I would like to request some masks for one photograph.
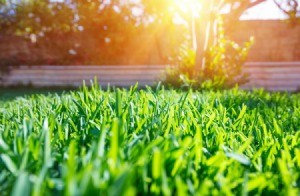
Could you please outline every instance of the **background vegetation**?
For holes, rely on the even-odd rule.
[[[108,2],[104,1],[82,1],[74,0],[62,2],[57,2],[46,0],[33,0],[29,1],[24,1],[14,4],[7,4],[2,6],[2,13],[0,16],[0,26],[1,34],[5,34],[21,36],[31,42],[34,47],[46,47],[49,53],[55,53],[59,58],[51,59],[38,59],[34,58],[28,59],[24,62],[21,57],[14,59],[7,59],[8,62],[2,62],[3,65],[8,64],[18,64],[22,63],[31,64],[94,64],[98,65],[105,64],[138,64],[144,62],[133,62],[128,59],[133,53],[140,54],[137,47],[134,51],[128,47],[135,37],[145,34],[156,37],[163,31],[172,31],[175,25],[170,18],[156,23],[150,20],[153,19],[140,4],[127,2],[115,1]],[[179,41],[185,39],[185,32],[180,36],[168,37],[169,42]],[[147,42],[140,42],[140,48],[149,47]],[[142,16],[133,10],[144,11]]]
[[[7,65],[30,64],[92,64],[96,65],[107,64],[147,64],[152,55],[143,56],[141,51],[145,48],[149,47],[148,53],[157,52],[163,64],[181,64],[184,68],[190,67],[189,74],[180,73],[182,66],[169,75],[173,77],[180,75],[176,82],[186,86],[186,81],[190,81],[195,86],[201,86],[204,80],[216,87],[221,86],[230,87],[237,83],[243,83],[245,78],[241,74],[241,66],[246,59],[249,48],[249,43],[244,47],[237,45],[226,37],[226,31],[221,33],[217,29],[221,27],[230,28],[246,10],[266,1],[264,0],[229,0],[223,1],[217,0],[211,1],[189,0],[182,1],[172,0],[149,1],[145,0],[135,1],[100,1],[78,0],[58,1],[42,0],[30,0],[10,1],[2,0],[0,4],[0,30],[2,35],[14,35],[30,41],[27,47],[36,49],[23,54],[1,60],[1,68],[5,69]],[[299,6],[298,1],[290,0],[278,1],[274,0],[276,4],[291,20],[295,24],[299,15]],[[182,52],[181,46],[184,45],[186,52],[190,50],[195,54],[189,62],[193,62],[193,65],[183,65],[185,61],[179,61],[186,58]],[[161,52],[166,44],[173,50],[166,55]],[[145,34],[154,38],[154,43],[150,43],[140,35]],[[139,35],[142,41],[130,46]],[[42,48],[46,48],[46,55],[40,55]],[[228,10],[225,16],[223,10]],[[168,40],[161,43],[161,39]],[[168,32],[166,37],[163,32]],[[166,83],[170,84],[171,78]]]

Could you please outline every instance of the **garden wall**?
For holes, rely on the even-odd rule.
[[[258,20],[254,21],[242,21],[231,27],[228,31],[229,36],[234,40],[240,43],[249,39],[250,35],[254,37],[255,42],[250,52],[248,61],[300,61],[300,25],[294,27],[286,22],[275,20]]]
[[[101,43],[95,47],[93,40],[89,40],[91,45],[87,45],[83,48],[75,55],[69,54],[68,48],[72,49],[71,45],[82,42],[88,42],[88,39],[80,40],[72,35],[68,35],[55,37],[49,41],[33,43],[25,40],[20,37],[12,36],[0,36],[0,66],[16,64],[107,64],[163,64],[167,64],[167,57],[171,55],[178,46],[181,40],[176,39],[176,36],[170,36],[171,32],[165,31],[141,34],[138,37],[125,40],[124,46],[120,46],[117,50],[113,48],[109,48],[108,44]],[[259,20],[261,21],[240,21],[227,30],[229,37],[240,43],[248,40],[251,35],[255,38],[255,43],[249,55],[248,61],[254,62],[271,61],[300,61],[300,25],[295,27],[282,21],[271,20],[267,21]],[[86,61],[86,59],[91,59],[92,55],[92,61]],[[177,32],[181,33],[183,31],[179,30]],[[73,47],[76,51],[78,49]]]
[[[167,59],[180,44],[180,40],[175,37],[177,36],[166,36],[165,31],[160,31],[156,32],[149,32],[140,34],[136,37],[129,37],[119,34],[110,34],[112,38],[109,44],[105,42],[105,37],[102,39],[94,39],[88,36],[88,38],[74,34],[66,35],[54,35],[44,40],[42,39],[33,44],[29,39],[25,39],[21,37],[8,35],[0,35],[0,66],[17,65],[41,65],[45,64],[52,65],[82,65],[86,64],[109,65],[134,65],[149,64],[153,65],[162,64],[167,64]]]

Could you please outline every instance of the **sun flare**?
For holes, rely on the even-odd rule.
[[[199,12],[201,6],[200,5],[200,1],[198,0],[174,0],[174,4],[180,9],[184,12],[186,13],[190,13],[194,16],[197,16]]]

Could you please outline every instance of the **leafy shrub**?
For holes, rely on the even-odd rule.
[[[194,80],[195,74],[194,68],[195,62],[195,58],[196,54],[194,50],[190,49],[187,44],[185,44],[180,48],[179,53],[175,58],[171,58],[170,61],[173,66],[169,67],[165,76],[164,80],[164,84],[175,87],[187,87],[197,82]]]
[[[200,81],[204,84],[210,83],[215,84],[212,86],[217,88],[221,87],[230,88],[238,84],[244,84],[247,80],[247,75],[244,73],[242,73],[242,67],[246,60],[248,55],[248,53],[253,41],[250,38],[250,41],[246,42],[242,45],[237,44],[233,41],[226,39],[222,34],[216,46],[212,47],[207,55],[207,64],[202,74],[202,77]]]
[[[197,89],[200,88],[208,89],[213,88],[230,88],[238,84],[244,84],[247,80],[247,75],[242,73],[242,67],[246,60],[248,55],[249,50],[252,45],[253,41],[252,37],[248,42],[246,42],[240,45],[224,36],[223,28],[220,28],[218,40],[216,45],[212,46],[209,50],[206,55],[206,64],[204,69],[199,74],[195,72],[195,63],[196,55],[195,51],[186,46],[187,44],[183,46],[178,56],[174,58],[172,62],[173,66],[169,69],[167,71],[164,82],[167,85],[175,87],[184,87],[189,86]]]

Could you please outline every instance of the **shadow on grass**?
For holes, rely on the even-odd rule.
[[[55,87],[51,88],[43,88],[25,87],[4,87],[0,87],[0,100],[3,101],[12,100],[19,97],[29,96],[33,95],[44,94],[42,95],[56,94],[60,95],[67,92],[74,90],[76,90],[79,88],[73,88],[69,87],[63,88],[59,88]]]

